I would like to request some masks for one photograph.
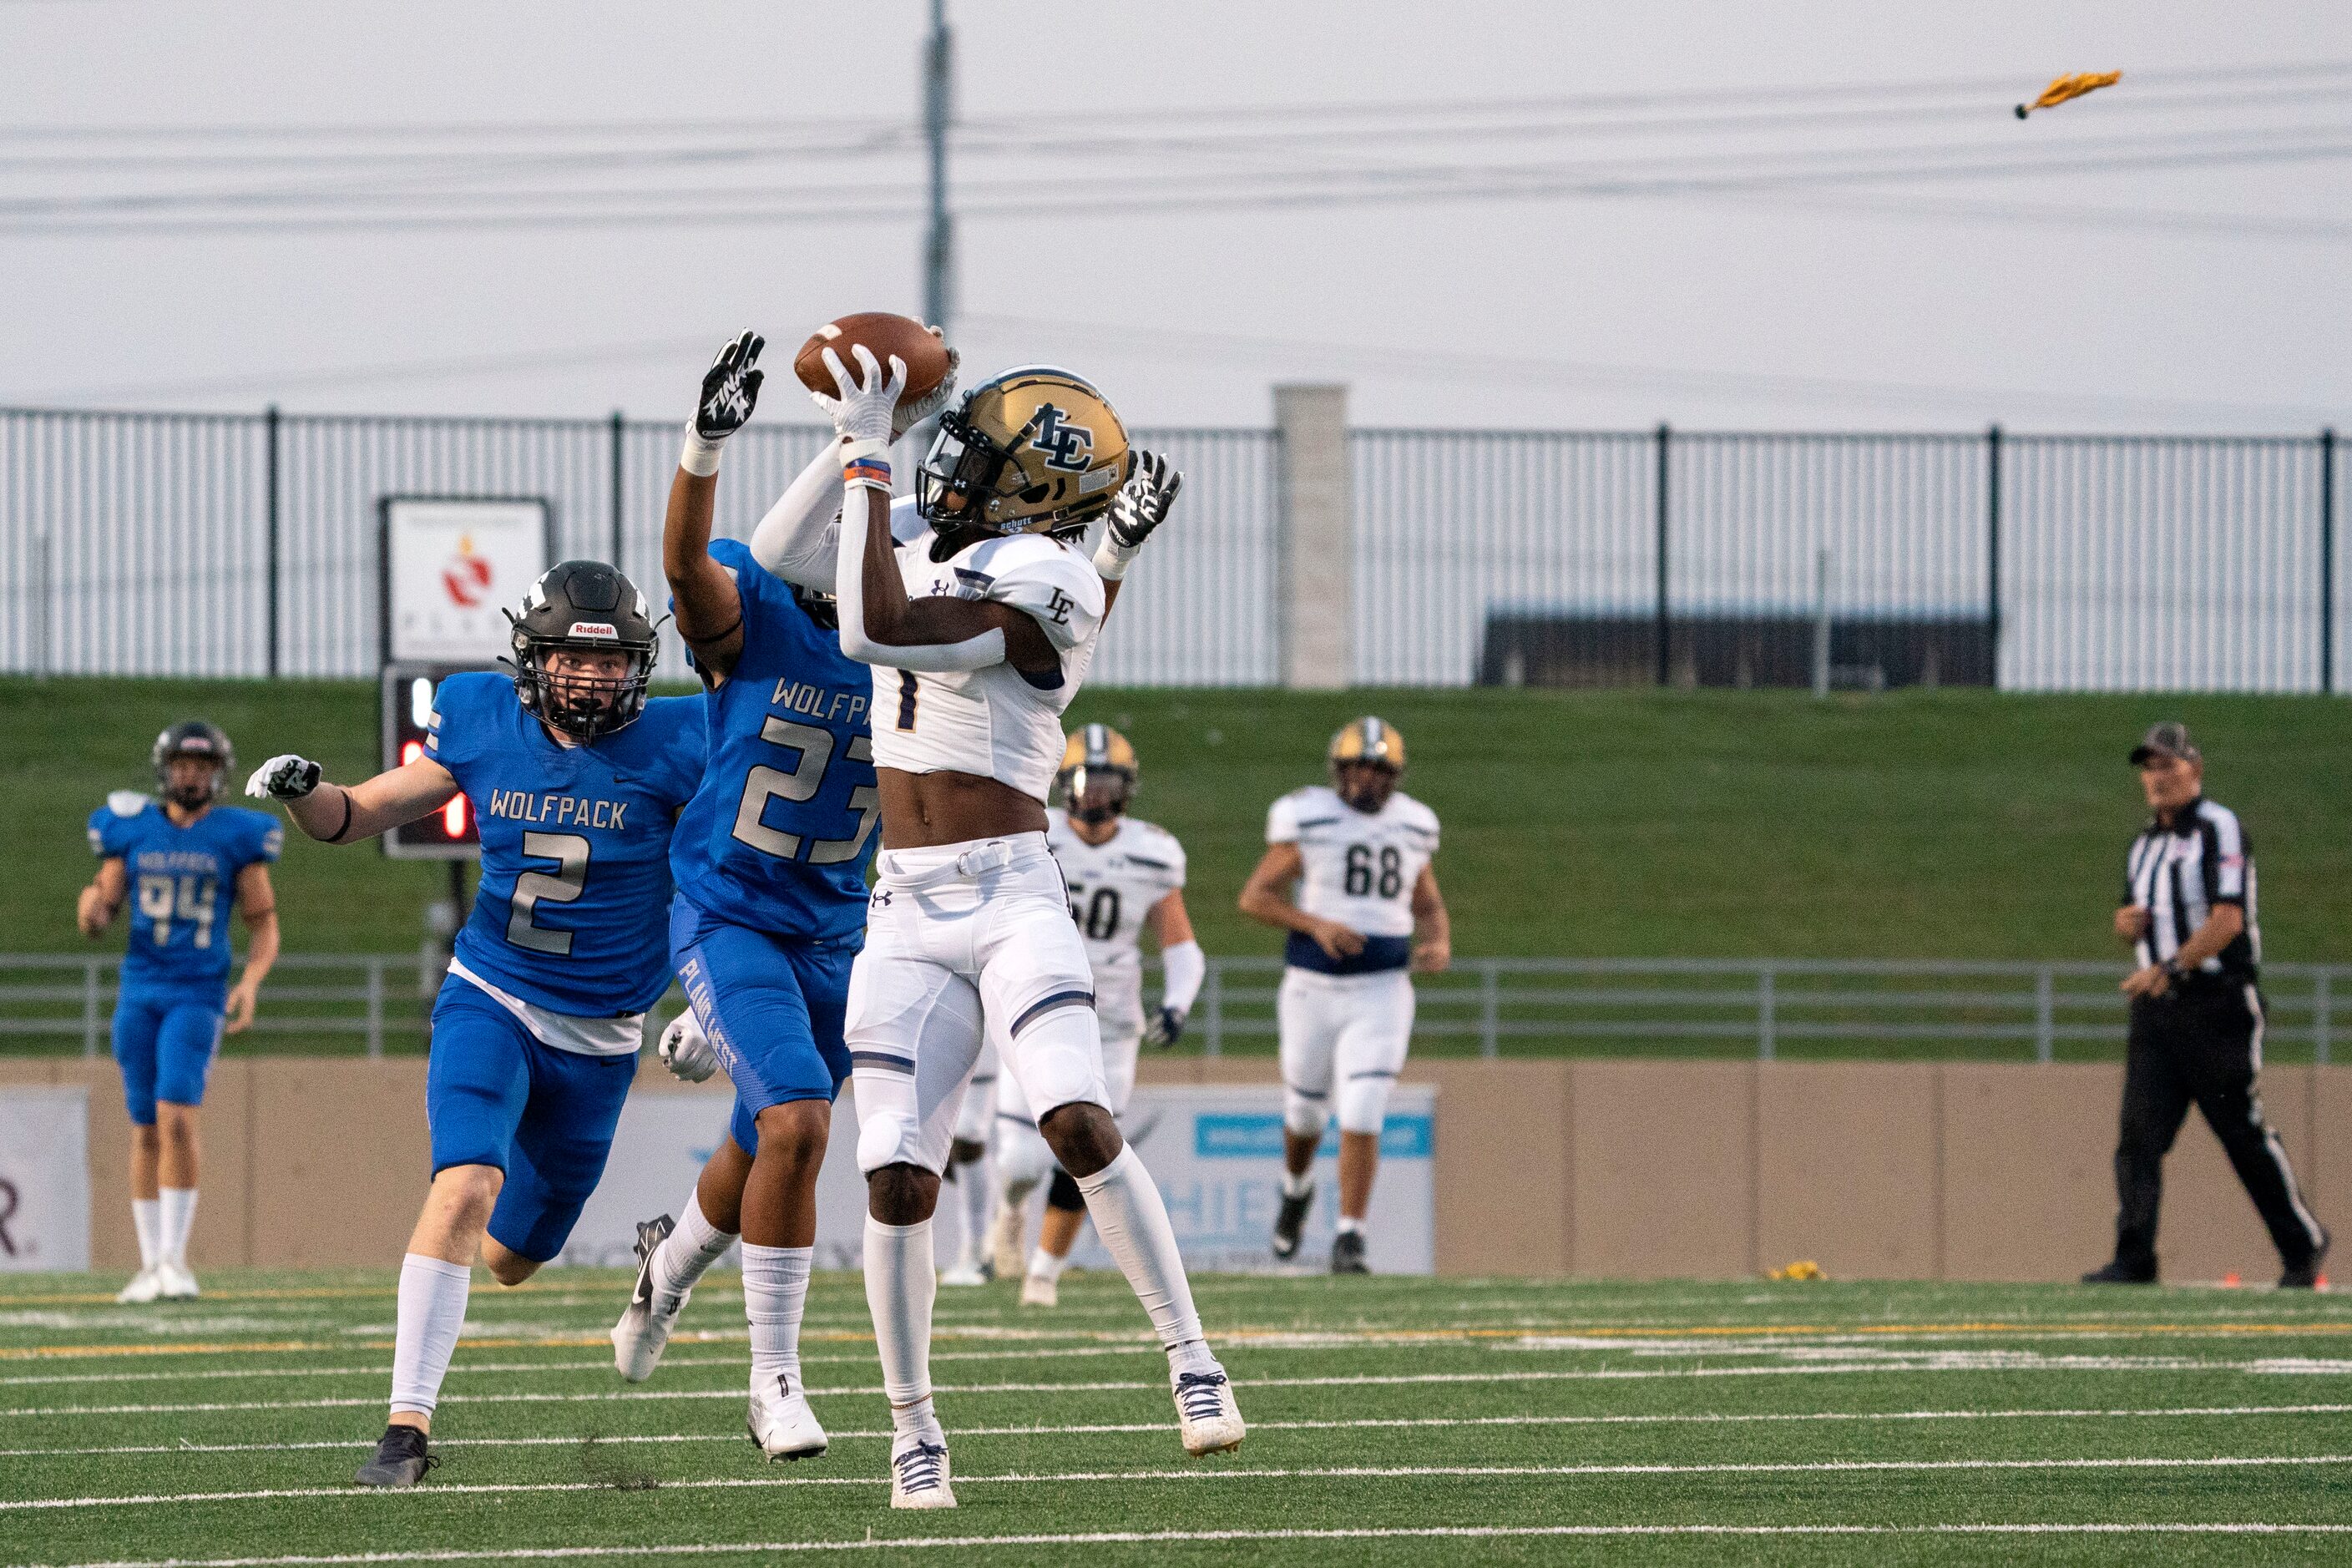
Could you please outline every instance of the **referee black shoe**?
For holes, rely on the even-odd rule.
[[[2142,1285],[2158,1283],[2158,1273],[2153,1264],[2143,1268],[2128,1265],[2120,1260],[2113,1260],[2101,1268],[2082,1276],[2082,1283],[2088,1285]]]
[[[1334,1237],[1330,1262],[1331,1272],[1336,1275],[1360,1275],[1370,1273],[1366,1259],[1366,1245],[1361,1232],[1339,1232]]]
[[[1297,1195],[1284,1194],[1273,1230],[1272,1253],[1277,1260],[1287,1260],[1296,1256],[1300,1245],[1304,1228],[1315,1194],[1314,1185],[1310,1184]]]
[[[430,1469],[439,1465],[439,1458],[428,1452],[426,1433],[417,1427],[391,1424],[379,1442],[373,1460],[355,1472],[354,1484],[376,1488],[404,1488],[417,1484]]]
[[[2315,1289],[2319,1281],[2321,1269],[2332,1241],[2332,1237],[2324,1232],[2320,1243],[2304,1261],[2286,1268],[2278,1282],[2278,1289]]]

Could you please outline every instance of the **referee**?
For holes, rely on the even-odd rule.
[[[2278,1137],[2264,1120],[2255,1088],[2263,1035],[2255,873],[2249,839],[2234,813],[2202,795],[2203,762],[2184,724],[2155,724],[2130,754],[2153,816],[2131,846],[2116,931],[2134,947],[2138,965],[2120,987],[2130,997],[2126,1075],[2115,1164],[2119,1203],[2115,1258],[2084,1278],[2084,1283],[2150,1283],[2158,1278],[2156,1243],[2162,1164],[2192,1101],[2201,1110],[2267,1226],[2285,1265],[2281,1288],[2312,1288],[2330,1239],[2305,1202]]]

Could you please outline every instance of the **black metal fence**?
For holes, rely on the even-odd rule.
[[[1822,675],[1842,685],[1976,684],[2023,690],[2148,689],[2335,691],[2352,650],[2334,437],[2266,438],[1979,435],[1699,434],[1356,430],[1349,438],[1354,508],[1352,679],[1365,684],[1798,685]],[[120,414],[0,410],[0,670],[68,673],[326,676],[372,673],[377,645],[375,505],[387,493],[509,494],[546,498],[562,552],[610,556],[645,583],[658,579],[658,522],[676,454],[676,425],[637,421]],[[1281,570],[1281,439],[1269,430],[1139,430],[1188,473],[1181,519],[1131,582],[1093,677],[1117,684],[1265,685],[1279,680],[1286,591]],[[731,444],[720,496],[720,531],[742,535],[824,436],[820,427],[755,426]]]

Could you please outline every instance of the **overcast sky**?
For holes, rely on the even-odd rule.
[[[953,0],[964,199],[955,335],[972,371],[1042,357],[1093,375],[1135,423],[1264,424],[1276,380],[1345,380],[1358,423],[1532,426],[1962,427],[2294,430],[2351,422],[2352,5],[2282,0],[2015,0],[1930,6],[1859,0],[1797,4],[1176,3]],[[305,4],[0,0],[0,401],[7,405],[681,416],[717,342],[746,324],[789,346],[836,313],[920,307],[916,120],[924,4]],[[2020,124],[2008,107],[2060,72],[2124,68],[2121,85]],[[762,416],[814,416],[781,376]]]

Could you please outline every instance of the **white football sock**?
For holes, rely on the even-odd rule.
[[[1283,1177],[1283,1192],[1285,1196],[1295,1198],[1304,1195],[1312,1190],[1314,1184],[1311,1167],[1307,1173],[1293,1174],[1286,1171]]]
[[[1056,1280],[1066,1266],[1066,1258],[1055,1256],[1040,1246],[1032,1250],[1025,1272],[1031,1277],[1041,1277],[1049,1280]]]
[[[932,1312],[937,1289],[929,1220],[904,1226],[885,1225],[868,1215],[864,1230],[864,1279],[884,1376],[885,1392],[893,1407],[894,1426],[901,1436],[937,1431],[937,1421],[932,1410],[929,1360]]]
[[[1360,1235],[1363,1229],[1364,1222],[1361,1218],[1352,1217],[1342,1215],[1338,1218],[1336,1227],[1338,1235]]]
[[[1173,1354],[1181,1345],[1202,1341],[1202,1331],[1162,1195],[1129,1145],[1102,1171],[1076,1179],[1099,1237],[1130,1283],[1163,1343]]]
[[[960,1261],[968,1266],[975,1266],[982,1260],[992,1204],[993,1199],[992,1163],[984,1153],[981,1158],[962,1164],[958,1171],[957,1184],[961,1201],[963,1227]]]
[[[691,1289],[709,1268],[719,1260],[738,1239],[735,1234],[719,1230],[709,1223],[699,1208],[698,1196],[692,1194],[673,1231],[655,1253],[651,1273],[655,1291],[674,1300]],[[803,1283],[804,1291],[806,1269],[803,1266]]]
[[[153,1268],[160,1260],[162,1230],[159,1199],[133,1199],[131,1204],[140,1252],[142,1270]]]
[[[743,1293],[750,1331],[752,1383],[757,1386],[781,1375],[797,1386],[801,1372],[798,1343],[813,1261],[814,1247],[772,1247],[743,1243]]]
[[[173,1188],[166,1186],[160,1189],[160,1212],[161,1226],[159,1260],[182,1267],[185,1266],[185,1251],[197,1205],[198,1192],[195,1188]]]
[[[399,1282],[391,1410],[420,1413],[429,1416],[434,1411],[465,1320],[471,1272],[466,1266],[412,1253],[404,1257]]]

